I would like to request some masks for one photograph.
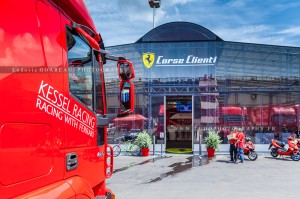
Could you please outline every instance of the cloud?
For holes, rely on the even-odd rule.
[[[171,6],[178,4],[183,4],[190,3],[195,1],[197,0],[166,0],[168,1],[164,0],[162,2],[161,0],[161,5],[167,4],[165,5],[168,6],[168,5]]]
[[[38,43],[34,37],[29,33],[25,33],[21,35],[17,35],[13,42],[14,49],[16,49],[16,51],[33,50],[39,50],[40,48],[40,47]]]
[[[43,42],[46,53],[51,53],[55,52],[55,51],[48,37],[46,36],[43,37]]]
[[[190,4],[196,2],[201,4],[207,2],[204,0],[161,0],[161,8],[165,8],[169,9],[167,8],[173,7],[177,5],[183,5]]]
[[[19,62],[15,59],[13,58],[11,49],[7,47],[5,50],[5,56],[1,58],[0,56],[0,66],[15,66],[19,65]]]
[[[226,2],[227,6],[234,8],[244,8],[246,4],[246,1],[234,0],[233,1],[229,1],[227,4]]]
[[[176,18],[178,21],[182,21],[180,14],[180,11],[176,5],[174,8],[175,10],[176,15],[175,13]]]
[[[90,11],[96,27],[101,34],[103,38],[106,45],[107,46],[124,44],[133,43],[137,40],[152,28],[152,23],[153,15],[152,10],[149,6],[147,1],[136,0],[126,1],[122,0],[114,1],[108,1],[104,3],[94,5],[92,1],[88,0],[86,3],[89,10]],[[158,8],[156,14],[156,19],[164,17],[164,12],[160,11],[158,13]]]
[[[138,24],[139,23],[147,23],[151,24],[153,21],[153,9],[150,8],[148,1],[134,0],[126,1],[122,0],[112,1],[108,1],[102,4],[96,4],[91,0],[86,0],[86,4],[94,19],[96,18],[102,20],[109,20],[115,19],[114,23],[127,22]],[[172,9],[176,5],[181,5],[193,2],[196,0],[169,0],[167,1],[162,1],[160,9],[156,9],[155,18],[157,21],[166,17],[167,10],[171,7]],[[97,25],[97,20],[94,20]]]
[[[224,40],[229,41],[235,41],[240,42],[238,41],[248,42],[252,42],[248,40],[254,35],[260,35],[261,37],[262,32],[266,31],[270,29],[270,27],[260,25],[262,26],[253,26],[235,27],[229,27],[223,28],[225,27],[217,28],[216,29],[212,31]]]
[[[272,10],[276,12],[282,12],[292,8],[296,8],[300,6],[300,2],[298,1],[287,1],[275,3],[273,2],[275,1],[271,0],[268,5],[272,8],[268,10]],[[283,14],[285,13],[280,13]]]
[[[243,42],[248,43],[267,44],[276,45],[289,46],[293,46],[295,41],[290,38],[290,37],[277,34],[273,34],[277,32],[277,31],[274,26],[262,25],[255,25],[251,26],[234,27],[218,28],[213,31],[213,32],[219,36],[224,40],[226,41]]]
[[[277,32],[279,34],[286,34],[295,36],[299,36],[300,34],[300,27],[290,27],[292,28],[288,28]]]
[[[221,1],[213,0],[209,1],[205,0],[162,0],[160,9],[156,9],[155,22],[156,26],[175,21],[185,21],[198,24],[212,31],[225,40],[230,41],[245,42],[266,43],[275,45],[296,43],[298,45],[300,41],[296,37],[298,29],[293,27],[298,23],[296,19],[298,15],[298,8],[300,8],[300,2],[279,0],[275,2],[271,0],[260,1],[258,0],[239,0]],[[149,6],[147,0],[132,0],[128,1],[122,0],[105,1],[105,3],[98,4],[91,0],[86,0],[87,7],[90,11],[95,23],[97,29],[102,35],[107,46],[126,44],[133,43],[145,34],[152,29],[153,17],[153,11]],[[294,24],[288,19],[295,19]],[[292,11],[297,11],[291,16]]]

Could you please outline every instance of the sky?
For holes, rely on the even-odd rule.
[[[155,10],[155,27],[169,22],[180,21],[190,22],[198,24],[208,29],[226,41],[240,42],[300,47],[300,0],[161,0],[161,7]],[[153,11],[150,7],[147,0],[84,0],[93,19],[98,32],[100,32],[104,40],[105,46],[112,46],[133,43],[135,42],[148,32],[153,29]]]

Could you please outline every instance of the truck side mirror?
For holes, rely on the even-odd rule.
[[[120,86],[120,110],[121,114],[128,114],[132,112],[133,112],[134,108],[134,85],[132,82],[128,81],[121,81]]]
[[[97,116],[96,120],[97,118],[97,127],[109,126],[110,118],[108,117],[106,117],[100,114],[95,115]]]
[[[117,62],[118,74],[120,79],[123,80],[130,80],[134,78],[135,76],[134,70],[133,68],[133,64],[127,60],[120,60]]]

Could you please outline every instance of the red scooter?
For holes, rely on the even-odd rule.
[[[287,149],[284,148],[285,144],[284,142],[279,141],[275,139],[271,140],[270,146],[269,147],[269,151],[271,148],[271,154],[273,157],[277,157],[278,155],[283,156],[290,156],[292,160],[297,161],[299,161],[300,158],[299,149],[293,138],[290,136],[286,139],[288,140],[288,144],[289,148]]]
[[[251,138],[250,137],[246,137],[245,142],[244,151],[244,155],[247,155],[248,157],[251,161],[255,161],[256,160],[258,156],[257,153],[253,150],[255,150],[255,145],[251,142]]]

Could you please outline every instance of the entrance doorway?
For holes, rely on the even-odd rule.
[[[166,135],[167,133],[166,142],[166,152],[179,153],[192,153],[192,135],[193,137],[192,130],[192,96],[166,96]]]

